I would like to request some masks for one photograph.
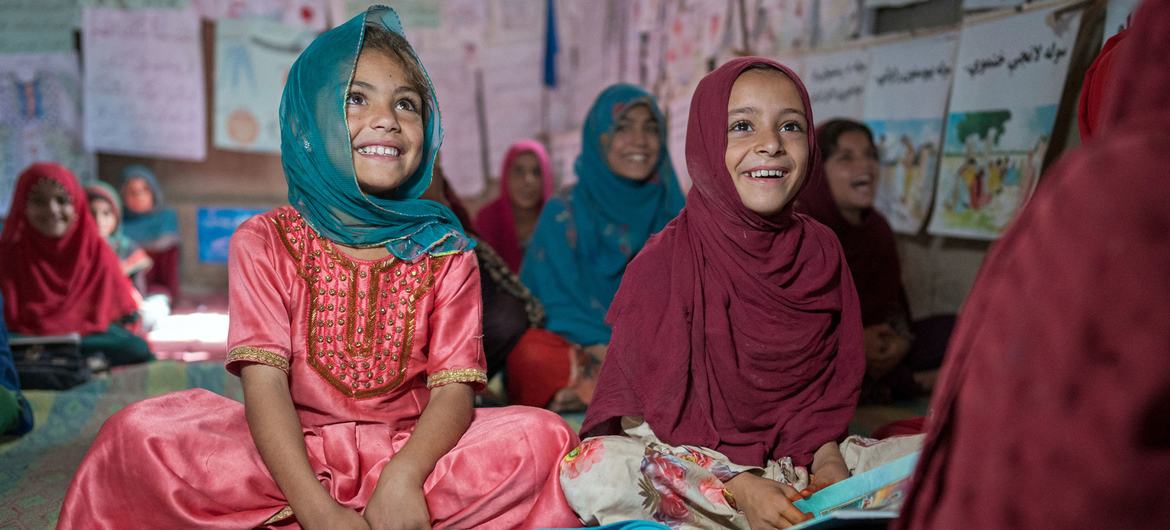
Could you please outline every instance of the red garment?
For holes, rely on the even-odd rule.
[[[687,134],[687,165],[694,184],[683,212],[647,244],[630,264],[607,318],[615,330],[596,391],[582,428],[583,435],[617,434],[622,416],[643,416],[660,440],[672,445],[695,445],[718,450],[740,465],[758,465],[790,455],[797,465],[808,465],[819,446],[844,435],[856,404],[864,368],[860,313],[855,291],[838,241],[830,230],[788,206],[773,218],[763,218],[742,205],[725,164],[727,108],[732,85],[744,70],[756,64],[776,68],[792,79],[800,90],[805,109],[811,109],[806,89],[791,70],[761,56],[730,61],[701,80],[692,99]],[[817,143],[810,125],[808,179],[820,179]]]
[[[1126,45],[1123,44],[1129,31],[1124,29],[1107,41],[1086,73],[1078,104],[1078,125],[1082,140],[1090,138],[1099,125],[1104,115],[1103,103],[1111,94],[1115,87],[1112,74],[1113,65],[1122,50]]]
[[[840,212],[833,197],[826,178],[815,178],[799,193],[797,208],[833,230],[840,241],[856,288],[861,306],[863,327],[885,323],[902,310],[903,290],[899,260],[893,232],[883,215],[875,209],[871,208],[863,214],[863,225],[855,226],[849,223]]]
[[[558,391],[569,385],[571,379],[573,346],[558,335],[546,330],[533,328],[528,330],[509,354],[507,358],[507,391],[510,404],[544,408],[548,406]]]
[[[1170,208],[1170,182],[1164,177],[1170,161],[1170,46],[1170,1],[1146,1],[1138,10],[1115,67],[1107,70],[1116,89],[1107,91],[1102,119],[1092,139],[1060,160],[1042,179],[1037,193],[988,256],[961,315],[928,420],[929,433],[898,528],[1170,528],[1170,509],[1165,482],[1170,473],[1170,310],[1165,298],[1170,291]]]
[[[540,162],[543,185],[542,199],[538,209],[543,207],[544,203],[552,193],[554,186],[549,156],[543,145],[534,140],[522,140],[512,145],[505,157],[500,176],[500,190],[498,198],[484,207],[476,216],[475,225],[482,237],[501,255],[512,271],[518,273],[523,256],[523,247],[517,236],[511,197],[507,183],[507,177],[516,158],[521,154],[530,153],[534,154]]]
[[[104,331],[116,320],[137,310],[132,285],[122,273],[118,257],[101,236],[90,212],[85,191],[68,169],[55,163],[40,162],[32,165],[20,175],[13,196],[13,202],[0,241],[0,287],[3,291],[5,319],[10,329],[17,333],[32,335],[49,335],[76,332],[84,335]],[[29,223],[26,213],[31,190],[42,179],[51,179],[65,188],[71,197],[76,218],[61,238],[52,238],[40,234]]]

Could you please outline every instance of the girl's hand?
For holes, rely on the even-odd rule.
[[[421,484],[403,478],[387,477],[387,480],[380,480],[363,515],[371,530],[431,530],[430,517]]]
[[[803,497],[800,492],[787,485],[744,472],[724,484],[735,500],[738,508],[743,511],[752,530],[769,530],[786,528],[811,518],[811,514],[803,513],[792,504]]]
[[[358,512],[334,502],[320,510],[302,514],[296,514],[297,520],[305,530],[327,529],[358,530],[371,530],[370,526]]]

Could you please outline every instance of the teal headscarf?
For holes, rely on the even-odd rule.
[[[578,344],[587,345],[609,343],[610,329],[604,320],[628,263],[642,248],[651,235],[662,229],[682,209],[684,202],[667,148],[666,123],[654,97],[640,87],[618,83],[603,91],[593,105],[584,124],[582,148],[574,167],[578,180],[575,186],[550,198],[542,211],[521,267],[521,279],[546,307],[547,328]],[[640,104],[647,106],[658,122],[660,146],[653,175],[646,181],[634,181],[615,174],[606,163],[606,140],[614,131],[615,124],[629,109]]]
[[[119,227],[126,235],[136,243],[147,244],[157,241],[165,237],[178,237],[179,231],[177,212],[172,208],[166,206],[161,187],[154,172],[142,164],[131,164],[122,169],[117,190],[122,191],[131,179],[141,179],[148,185],[152,192],[153,198],[153,208],[147,212],[133,212],[121,207],[122,215],[122,222]]]
[[[429,113],[426,117],[422,160],[417,170],[387,198],[366,194],[360,189],[354,168],[345,110],[345,101],[368,23],[406,38],[398,15],[386,6],[376,5],[342,25],[320,35],[303,51],[290,69],[280,106],[282,163],[288,186],[288,199],[313,229],[330,240],[352,247],[384,247],[397,258],[412,261],[426,254],[439,255],[460,252],[473,246],[455,215],[445,206],[419,198],[430,184],[435,160],[443,137],[439,107],[430,78],[412,48],[407,53],[422,71],[430,92]]]

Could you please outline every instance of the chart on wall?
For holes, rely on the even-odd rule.
[[[868,73],[868,50],[861,48],[853,48],[834,52],[813,54],[805,56],[799,65],[798,73],[806,85],[813,108],[813,116],[818,124],[833,118],[859,119],[863,116],[864,96]]]
[[[76,52],[0,54],[0,218],[6,217],[9,210],[11,195],[19,174],[31,163],[42,160],[54,160],[71,169],[82,182],[95,179],[95,157],[83,148],[81,133],[81,92],[80,69]]]
[[[1027,200],[1037,183],[1055,120],[1081,16],[1080,11],[1067,11],[1056,17],[1057,7],[1049,7],[968,24],[962,28],[948,113],[942,159],[929,229],[931,234],[986,239],[996,238]]]
[[[216,23],[214,141],[216,147],[224,149],[278,154],[280,150],[279,104],[289,69],[302,50],[312,41],[316,34],[310,29],[259,18],[250,17],[237,19],[221,19]]]
[[[83,13],[82,47],[86,52],[84,66],[84,138],[86,148],[93,151],[202,161],[206,156],[206,107],[199,16],[191,7],[181,9],[136,9],[84,8]]]
[[[943,131],[958,39],[957,31],[938,35],[879,45],[870,49],[871,59],[864,101],[864,120],[873,132],[880,159],[880,175],[875,206],[887,219],[895,232],[913,234],[922,229],[932,201],[943,137]]]

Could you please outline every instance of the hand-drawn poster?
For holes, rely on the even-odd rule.
[[[667,115],[667,135],[668,149],[680,187],[685,194],[690,188],[692,184],[686,163],[686,133],[688,124],[690,105],[694,91],[697,87],[698,79],[695,82],[685,87],[681,87],[669,94],[665,104],[660,100],[660,104]]]
[[[194,7],[203,18],[211,20],[234,19],[253,17],[318,31],[322,31],[327,28],[327,13],[325,0],[190,0]]]
[[[962,27],[949,106],[942,160],[929,230],[932,234],[988,239],[996,237],[1028,199],[1037,182],[1054,123],[1069,65],[1069,59],[1081,19],[1081,11],[1072,11],[1056,17],[1052,6],[974,23]]]
[[[546,13],[546,0],[491,0],[489,4],[490,8],[490,21],[487,39],[488,45],[493,46],[536,41],[543,42],[544,36]]]
[[[814,32],[814,41],[818,48],[831,47],[859,37],[862,31],[861,22],[862,14],[859,0],[821,0],[812,4],[816,9]]]
[[[81,133],[81,92],[80,69],[76,52],[70,52],[7,54],[0,55],[0,219],[7,216],[16,179],[27,166],[36,161],[51,160],[70,168],[83,183],[96,178],[95,157],[83,149]]]
[[[77,0],[0,0],[0,53],[65,51],[73,49],[73,28],[78,23],[79,13]]]
[[[317,33],[304,27],[289,26],[264,19],[250,17],[238,19],[225,18],[216,22],[214,139],[215,147],[233,150],[280,154],[279,105],[289,69],[299,54],[314,38]]]
[[[834,52],[807,55],[803,58],[801,68],[798,72],[808,90],[813,109],[813,116],[818,124],[833,118],[859,119],[863,116],[864,96],[867,79],[868,51],[863,48],[853,48]]]
[[[947,103],[958,42],[958,32],[949,33],[875,46],[870,49],[870,66],[864,101],[864,120],[873,132],[880,156],[880,174],[875,205],[897,233],[917,234],[923,226],[934,195],[934,187],[940,157]]]
[[[86,51],[84,66],[84,139],[87,150],[192,160],[203,160],[206,155],[206,107],[199,17],[193,9],[144,9],[127,11],[104,8],[86,8],[83,12],[83,47]]]
[[[788,52],[808,49],[811,45],[815,28],[812,12],[814,0],[744,0],[748,12],[747,21],[749,37],[753,53],[766,56],[781,52]]]
[[[374,0],[329,0],[330,24],[335,27],[344,23],[356,15],[364,11],[371,5],[389,5],[394,8],[402,21],[404,27],[409,31],[415,28],[436,28],[442,25],[442,2],[437,2],[433,0],[397,0],[393,2],[389,2]]]

